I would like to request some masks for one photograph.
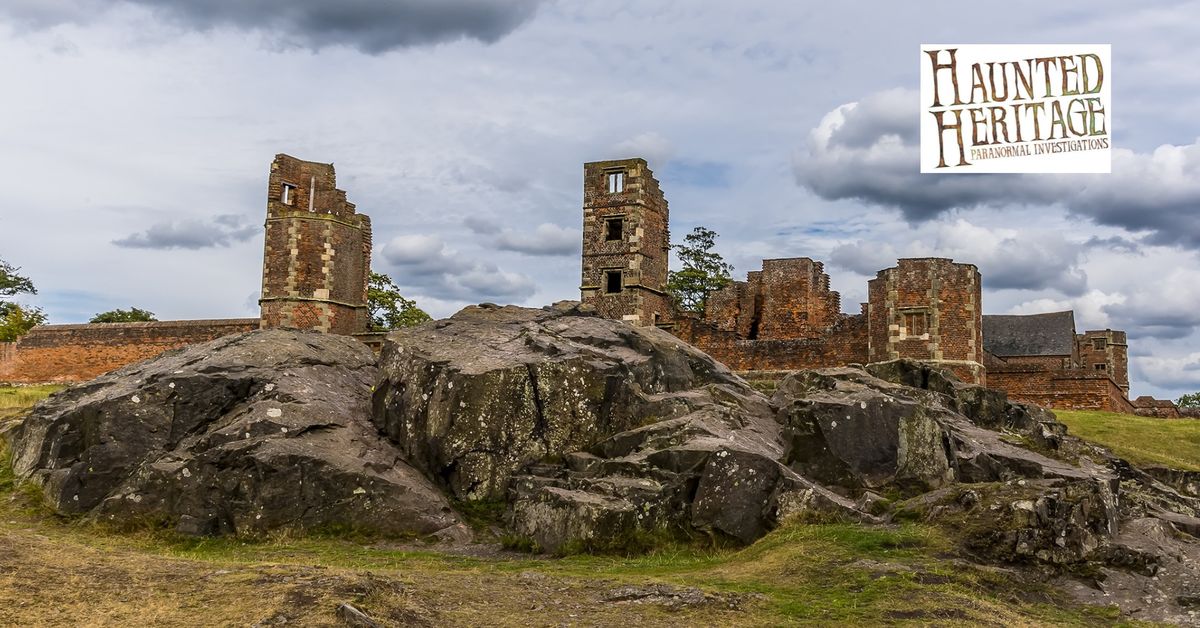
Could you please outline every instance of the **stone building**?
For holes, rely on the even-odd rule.
[[[262,327],[283,326],[354,335],[369,345],[379,345],[377,335],[368,334],[367,285],[370,269],[371,232],[369,217],[356,213],[345,192],[337,189],[333,165],[304,161],[282,154],[275,157],[269,173],[266,194],[267,210],[260,317],[252,318],[37,326],[15,343],[0,343],[0,382],[28,383],[84,381],[131,363],[155,356],[164,351]]]
[[[364,333],[368,328],[367,287],[370,270],[371,226],[368,216],[356,213],[354,204],[347,201],[346,192],[336,188],[334,165],[300,160],[280,153],[272,163],[268,180],[261,301],[261,327],[288,327],[344,334]]]
[[[1057,408],[1093,408],[1132,413],[1135,409],[1128,397],[1129,386],[1126,332],[1110,330],[1093,330],[1077,334],[1073,311],[1029,315],[989,315],[983,317],[985,359],[989,385],[1007,392],[1013,399]]]
[[[669,245],[667,201],[645,160],[637,158],[587,163],[584,167],[584,206],[581,293],[581,301],[594,306],[604,316],[621,319],[637,325],[652,325],[667,322],[672,309],[664,291],[667,280]]]
[[[962,379],[1007,391],[1015,399],[1056,407],[1133,411],[1129,398],[1126,333],[1113,330],[1076,332],[1072,312],[1027,316],[983,316],[981,275],[974,265],[943,258],[903,258],[868,281],[868,300],[857,314],[843,313],[840,294],[832,289],[822,263],[806,257],[762,260],[762,268],[710,295],[703,315],[673,311],[662,289],[667,279],[668,218],[660,187],[641,158],[585,164],[582,300],[595,306],[602,315],[641,325],[658,324],[736,370],[754,379],[778,377],[787,371],[909,358],[933,363],[954,372]],[[637,178],[636,189],[627,187]]]

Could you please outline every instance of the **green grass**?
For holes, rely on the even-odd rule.
[[[37,385],[35,386],[11,387],[0,387],[0,410],[17,409],[29,408],[37,402],[53,393],[63,389],[62,385]]]
[[[1139,465],[1161,465],[1183,470],[1200,471],[1200,419],[1161,419],[1098,411],[1055,410],[1056,417],[1068,426],[1070,433],[1108,448],[1117,455]]]

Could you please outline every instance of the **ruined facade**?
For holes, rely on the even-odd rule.
[[[754,378],[778,377],[786,371],[908,358],[929,362],[952,371],[962,379],[1007,391],[1014,399],[1060,408],[1089,408],[1130,412],[1126,333],[1114,330],[1076,332],[1072,312],[1027,316],[982,316],[982,276],[974,265],[943,258],[903,258],[868,282],[868,300],[857,314],[843,313],[840,294],[832,289],[822,263],[806,257],[762,260],[762,268],[710,295],[703,315],[671,311],[660,287],[665,285],[668,223],[664,200],[650,222],[644,209],[658,207],[663,195],[642,159],[590,163],[585,166],[582,300],[594,304],[602,315],[644,326],[658,323],[732,368]],[[644,229],[629,234],[605,221],[614,216],[633,216]],[[614,173],[650,177],[635,190],[623,189]],[[623,288],[646,284],[654,289],[626,293]],[[635,204],[629,199],[645,199],[647,204]],[[612,283],[620,270],[622,283]]]
[[[283,154],[275,156],[268,178],[261,311],[259,318],[100,324],[47,325],[36,327],[15,343],[0,343],[0,382],[26,383],[83,381],[128,364],[155,356],[164,351],[262,327],[290,327],[354,335],[370,346],[380,345],[379,334],[368,334],[367,284],[370,271],[371,231],[369,217],[356,213],[345,192],[336,188],[333,165],[304,161]]]
[[[333,165],[304,161],[281,153],[273,160],[268,181],[261,301],[261,327],[288,327],[344,334],[363,333],[368,329],[367,287],[370,268],[371,230],[369,217],[357,213],[343,190],[337,189]]]
[[[669,244],[667,202],[654,176],[642,158],[588,163],[584,165],[583,243],[582,256],[581,301],[594,306],[603,316],[624,320],[636,325],[664,324],[671,315],[670,303],[664,292],[667,280]]]

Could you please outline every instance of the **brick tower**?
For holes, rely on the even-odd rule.
[[[346,334],[365,332],[368,326],[367,283],[370,270],[371,230],[369,217],[355,213],[355,206],[347,201],[345,191],[337,189],[333,165],[300,160],[280,153],[272,163],[269,178],[260,323],[261,327],[288,327]]]
[[[1090,330],[1076,336],[1076,344],[1081,368],[1106,371],[1123,391],[1128,395],[1129,391],[1127,334],[1123,331],[1106,329],[1104,330]]]
[[[584,185],[581,302],[593,305],[602,316],[627,321],[640,327],[668,322],[672,308],[664,291],[667,280],[669,243],[667,203],[657,181],[643,158],[630,159],[585,163],[584,168]]]
[[[973,264],[959,264],[944,258],[912,258],[899,260],[897,266],[880,271],[868,284],[868,355],[871,362],[908,358],[935,363],[952,371],[965,381],[983,384],[984,380],[980,273]]]

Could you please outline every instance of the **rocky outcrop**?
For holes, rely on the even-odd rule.
[[[484,306],[467,308],[448,319],[391,334],[381,356],[381,371],[375,394],[375,421],[412,462],[459,500],[510,499],[509,523],[515,532],[552,551],[568,546],[601,548],[623,546],[639,536],[697,532],[727,535],[749,543],[790,513],[813,508],[859,518],[851,502],[804,478],[781,463],[780,427],[767,400],[713,359],[656,328],[638,328],[599,317],[571,302],[542,309]]]
[[[314,529],[329,526],[348,526],[391,533],[432,533],[459,523],[441,492],[400,459],[398,450],[369,423],[369,403],[376,372],[374,355],[364,346],[349,337],[285,330],[262,330],[231,336],[161,355],[59,393],[36,406],[13,436],[13,461],[16,472],[41,484],[46,500],[60,513],[89,514],[119,522],[147,520],[193,534],[256,533],[282,528]]]
[[[926,491],[957,482],[989,482],[1020,478],[1092,479],[1112,483],[1117,475],[1097,466],[1083,468],[1047,454],[1061,449],[1066,429],[1044,410],[1009,403],[1002,392],[962,383],[943,371],[911,361],[894,361],[863,368],[850,367],[797,372],[782,379],[771,401],[779,410],[787,446],[783,462],[804,475],[826,484],[853,489],[898,488],[912,494]]]
[[[350,527],[464,538],[452,499],[504,510],[503,532],[548,551],[638,550],[668,539],[697,536],[749,544],[789,518],[876,523],[917,520],[943,526],[971,559],[1067,573],[1102,574],[1121,589],[1162,596],[1149,618],[1178,617],[1200,572],[1200,506],[1193,473],[1141,469],[1074,437],[1046,410],[1009,402],[1003,393],[962,382],[935,367],[908,361],[799,372],[783,377],[769,400],[714,360],[663,331],[606,320],[573,302],[540,309],[484,305],[389,335],[379,361],[351,338],[285,330],[252,332],[165,354],[58,394],[38,406],[12,437],[16,472],[40,483],[55,509],[125,521],[150,519],[192,534],[255,533],[278,528]]]

